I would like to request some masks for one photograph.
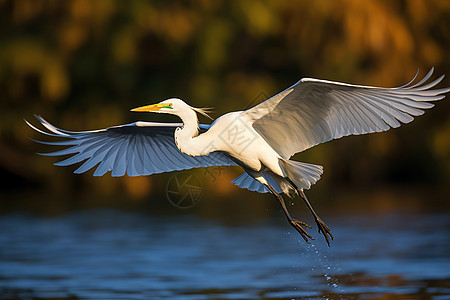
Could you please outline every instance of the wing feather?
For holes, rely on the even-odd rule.
[[[123,138],[123,142],[117,152],[116,158],[115,158],[114,162],[114,166],[112,170],[111,171],[111,176],[115,177],[124,176],[126,172],[126,161],[125,156],[126,158],[126,152],[130,137],[129,138],[128,136]]]
[[[48,145],[65,146],[70,146],[54,152],[41,154],[48,156],[61,156],[72,155],[67,158],[56,163],[57,166],[67,166],[82,163],[74,172],[83,173],[95,167],[94,176],[102,176],[111,170],[111,176],[122,176],[126,174],[130,176],[148,175],[152,174],[192,168],[214,166],[229,166],[236,165],[231,159],[222,152],[217,151],[205,156],[192,157],[183,153],[177,148],[174,138],[174,130],[183,124],[179,123],[166,123],[140,122],[112,127],[105,129],[90,131],[69,131],[57,128],[39,116],[35,116],[48,132],[37,128],[28,122],[26,122],[29,126],[42,134],[49,136],[63,138],[63,141],[37,142]],[[200,128],[204,133],[210,126],[201,124]]]
[[[127,166],[126,167],[127,175],[130,176],[136,176],[137,172],[135,169],[134,152],[135,154],[136,148],[135,150],[136,141],[136,137],[134,136],[130,136],[130,141],[128,146],[126,149],[126,162]]]
[[[398,127],[403,123],[409,123],[417,116],[422,115],[425,109],[433,108],[434,104],[429,102],[443,99],[446,93],[450,92],[450,88],[432,89],[443,80],[444,75],[428,83],[426,82],[431,78],[434,69],[432,69],[418,83],[412,84],[417,75],[406,85],[396,88],[385,88],[347,84],[343,83],[307,78],[301,80],[293,86],[241,114],[250,121],[254,129],[283,157],[288,158],[294,154],[302,151],[320,143],[345,136],[384,131]]]
[[[117,155],[118,149],[123,143],[123,140],[119,140],[118,143],[113,143],[105,154],[99,165],[95,171],[93,176],[102,176],[107,173],[107,172],[112,170],[114,161]]]
[[[424,83],[431,77],[434,71],[434,67],[433,66],[430,70],[420,81],[415,84],[411,86],[410,86],[414,81],[419,73],[419,69],[413,79],[406,85],[400,88],[406,89],[404,90],[411,89],[412,89],[422,85]],[[441,80],[444,78],[441,76],[442,78],[439,80]],[[439,79],[439,78],[436,80],[437,82]]]
[[[148,146],[149,151],[146,151],[147,156],[148,160],[155,171],[155,172],[159,173],[163,172],[164,168],[162,164],[161,163],[159,156],[158,158],[159,149],[155,147],[150,139],[150,137],[144,136],[145,140],[145,142]]]

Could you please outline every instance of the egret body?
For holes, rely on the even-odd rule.
[[[425,77],[416,84],[412,84],[416,77],[407,85],[396,88],[385,88],[347,84],[315,79],[303,79],[282,92],[247,110],[228,113],[215,120],[211,125],[199,124],[196,113],[206,114],[202,109],[191,107],[180,99],[172,98],[156,104],[143,106],[131,110],[137,112],[165,113],[179,116],[181,123],[138,122],[91,131],[74,132],[58,129],[37,115],[38,120],[48,131],[43,131],[28,123],[32,128],[46,135],[63,138],[63,141],[40,142],[44,144],[70,146],[62,150],[45,154],[50,156],[73,155],[55,165],[65,166],[83,162],[74,173],[82,173],[95,167],[94,176],[101,176],[110,171],[112,176],[137,176],[199,167],[239,165],[245,172],[233,181],[239,187],[262,193],[271,192],[280,204],[290,224],[299,232],[306,242],[313,238],[305,230],[309,225],[291,217],[286,207],[281,193],[296,193],[305,201],[328,245],[333,237],[329,229],[313,209],[304,192],[320,179],[323,170],[321,166],[290,160],[291,156],[320,143],[345,136],[385,131],[413,121],[413,117],[423,114],[425,110],[434,106],[429,102],[443,99],[450,88],[433,89],[445,76],[426,84],[433,72],[433,68]],[[239,135],[229,134],[231,130]]]

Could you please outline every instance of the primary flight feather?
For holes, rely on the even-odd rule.
[[[241,166],[245,172],[233,182],[242,188],[260,192],[270,192],[275,195],[291,225],[299,232],[306,242],[312,238],[304,228],[310,226],[291,217],[280,194],[294,191],[304,200],[313,215],[319,230],[324,236],[328,244],[333,237],[329,229],[317,215],[303,192],[319,179],[323,171],[322,166],[289,160],[292,155],[324,142],[345,136],[385,131],[412,121],[414,116],[419,116],[434,105],[431,101],[443,99],[450,88],[433,89],[445,76],[427,83],[433,72],[432,68],[429,73],[416,84],[412,84],[415,78],[407,85],[396,88],[386,88],[356,85],[306,78],[278,94],[248,110],[228,113],[215,120],[212,125],[198,124],[197,113],[206,114],[203,110],[192,107],[179,99],[173,98],[156,104],[139,107],[131,111],[174,114],[179,117],[183,123],[137,122],[99,130],[74,132],[56,128],[41,117],[36,116],[47,131],[41,130],[27,122],[33,129],[43,134],[64,139],[60,141],[40,142],[49,145],[70,146],[62,150],[45,154],[51,156],[72,155],[55,165],[66,166],[83,162],[74,173],[83,173],[95,167],[94,176],[101,176],[110,171],[112,176],[135,176],[210,166]]]

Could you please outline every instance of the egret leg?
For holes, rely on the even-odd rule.
[[[300,233],[303,238],[308,244],[310,243],[308,239],[314,240],[305,230],[303,227],[312,228],[309,225],[301,221],[295,219],[291,217],[286,207],[283,197],[278,193],[268,184],[266,184],[266,185],[274,196],[276,197],[282,208],[287,219],[292,226]]]
[[[322,221],[314,210],[312,206],[304,193],[302,189],[298,188],[289,178],[286,178],[290,184],[294,187],[299,195],[304,201],[308,207],[312,214],[318,227],[318,231],[323,234],[328,245],[329,246],[330,246],[330,242],[329,238],[330,236],[333,241],[333,236],[330,230],[326,224]]]

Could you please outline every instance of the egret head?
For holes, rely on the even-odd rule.
[[[160,103],[150,105],[142,106],[137,108],[131,109],[131,111],[136,112],[150,112],[163,113],[176,114],[181,111],[185,111],[190,108],[185,102],[180,99],[175,98],[171,98],[160,102]]]
[[[187,104],[182,100],[177,98],[171,98],[160,102],[156,104],[148,105],[132,109],[130,111],[137,112],[148,112],[165,113],[180,116],[184,114],[189,111],[197,112],[202,114],[210,118],[206,113],[205,109],[196,108],[192,107]]]

